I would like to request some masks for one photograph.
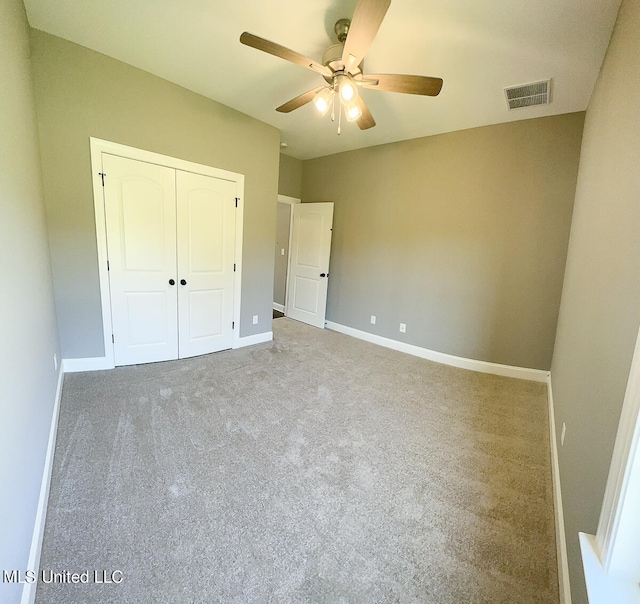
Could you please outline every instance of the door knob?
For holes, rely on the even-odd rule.
[[[328,276],[328,274],[322,273],[321,272],[320,277],[324,277]]]
[[[185,279],[181,279],[180,282],[180,284],[184,286],[184,285],[188,284],[187,283]]]
[[[173,286],[174,284],[175,286],[175,281],[174,279],[170,279],[169,281],[169,285]]]

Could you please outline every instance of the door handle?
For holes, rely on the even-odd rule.
[[[322,273],[321,272],[320,277],[327,277],[329,276],[328,273],[324,274],[326,273]]]
[[[173,286],[174,284],[175,286],[175,281],[174,279],[170,279],[169,281],[169,285]]]
[[[186,286],[187,282],[185,279],[181,279],[180,282],[180,284],[184,286],[185,284]]]

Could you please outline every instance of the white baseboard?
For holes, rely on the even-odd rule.
[[[65,373],[69,373],[113,369],[114,365],[108,361],[107,357],[94,357],[90,358],[84,358],[64,359],[62,367]],[[233,348],[240,348],[273,340],[273,333],[271,331],[244,337],[240,337],[234,344]]]
[[[273,340],[273,331],[268,331],[270,332],[266,332],[250,336],[240,337],[237,344],[234,348],[240,348],[266,342]]]
[[[538,382],[547,383],[549,371],[511,366],[464,358],[435,351],[366,332],[326,320],[326,328],[364,340],[369,342],[432,361],[460,368],[486,373]]]
[[[53,408],[47,448],[44,465],[41,486],[27,567],[28,570],[32,570],[38,573],[40,562],[49,495],[54,454],[57,434],[58,419],[61,399],[64,376],[63,366],[60,366]],[[24,584],[20,604],[31,604],[35,601],[37,582]]]
[[[273,303],[273,309],[284,313],[285,311],[285,306],[281,304],[274,302]]]
[[[551,378],[550,374],[547,382],[548,390],[548,401],[549,423],[553,490],[555,518],[557,558],[560,599],[561,604],[571,604],[571,597],[568,562],[561,488],[557,441],[555,425],[555,417]]]
[[[65,373],[104,370],[109,369],[113,369],[114,365],[108,361],[106,357],[93,357],[91,358],[81,358],[63,359],[63,368]]]

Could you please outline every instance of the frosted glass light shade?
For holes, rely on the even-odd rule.
[[[353,102],[344,104],[346,117],[348,121],[354,121],[358,119],[362,116],[362,111],[356,102]]]
[[[334,93],[332,89],[328,87],[325,87],[316,94],[313,101],[316,107],[321,114],[326,114],[329,109],[331,105]]]
[[[356,86],[352,82],[345,78],[340,85],[340,94],[343,101],[348,102],[354,99],[357,95]]]

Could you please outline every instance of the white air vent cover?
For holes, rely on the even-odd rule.
[[[509,110],[546,104],[550,103],[550,97],[551,79],[543,81],[505,88],[505,95]]]

